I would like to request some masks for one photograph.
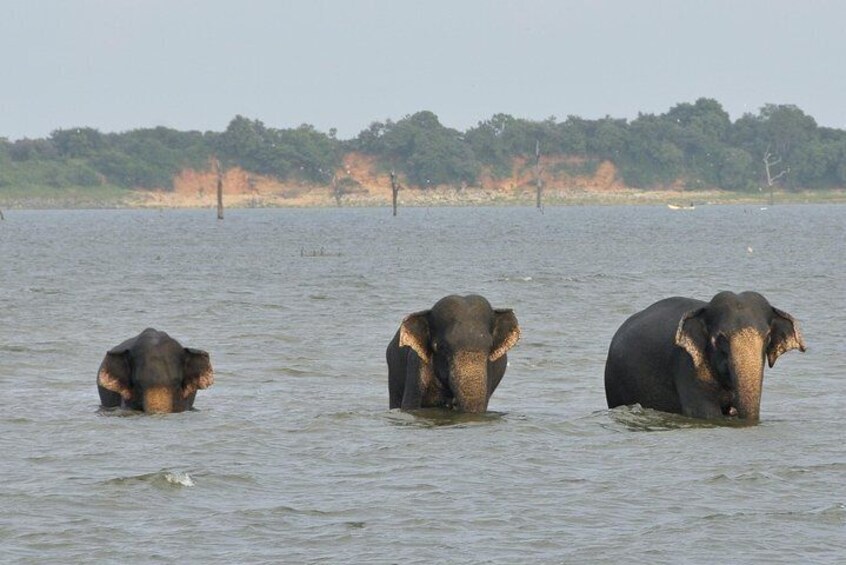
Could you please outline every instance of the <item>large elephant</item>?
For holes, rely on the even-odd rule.
[[[211,387],[215,379],[208,352],[185,347],[166,333],[148,327],[137,336],[127,340],[108,351],[99,368],[97,382],[102,407],[123,407],[150,412],[181,412],[192,408],[197,390]]]
[[[610,408],[638,403],[645,407],[697,418],[735,417],[753,422],[759,419],[765,356],[771,368],[780,355],[792,349],[806,350],[797,322],[789,314],[771,306],[761,294],[754,292],[720,292],[708,302],[680,297],[664,299],[637,313],[624,322],[612,339],[605,368],[605,386],[607,402]]]
[[[494,309],[484,297],[477,295],[460,296],[450,295],[438,301],[431,309],[407,315],[387,348],[386,355],[389,373],[389,408],[412,409],[430,407],[453,407],[467,412],[482,413],[486,411],[490,397],[502,379],[507,365],[507,351],[519,341],[520,329],[516,317],[511,309]]]

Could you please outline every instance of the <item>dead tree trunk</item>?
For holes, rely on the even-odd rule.
[[[539,140],[536,140],[535,157],[536,194],[536,206],[539,211],[543,212],[542,199],[542,182],[541,178],[540,153]]]
[[[771,167],[773,167],[781,162],[781,157],[774,159],[769,147],[768,147],[764,154],[763,161],[765,168],[769,193],[769,204],[773,205],[774,201],[773,188],[776,180],[789,173],[789,166],[773,176]]]
[[[214,161],[215,167],[217,174],[217,220],[223,220],[224,216],[223,193],[223,173],[220,164],[219,160],[215,159]]]
[[[397,180],[396,175],[393,169],[390,174],[392,194],[392,204],[393,216],[397,216],[397,208],[398,194],[400,186]]]
[[[337,181],[337,174],[333,174],[331,181],[332,193],[338,207],[341,207],[341,203],[343,192],[339,185]]]

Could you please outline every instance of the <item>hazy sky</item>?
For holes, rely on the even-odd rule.
[[[371,123],[424,110],[434,111],[445,125],[463,130],[499,112],[532,119],[606,116],[633,118],[640,112],[663,113],[678,102],[692,102],[701,96],[718,99],[734,119],[767,103],[794,103],[824,126],[846,128],[846,2],[817,0],[531,1],[451,1],[111,0],[0,0],[0,138],[44,137],[57,128],[89,126],[110,132],[162,125],[183,130],[222,130],[237,113],[280,129],[309,122],[324,132],[335,126],[341,138],[351,138]]]

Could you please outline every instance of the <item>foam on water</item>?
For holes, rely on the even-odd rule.
[[[161,470],[161,471],[132,476],[115,478],[107,481],[105,484],[116,485],[149,484],[161,488],[184,487],[193,487],[197,484],[188,472],[178,471]]]
[[[196,484],[192,477],[186,472],[166,472],[164,475],[164,479],[171,484],[187,487],[192,487]]]

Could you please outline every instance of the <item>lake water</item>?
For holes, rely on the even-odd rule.
[[[231,210],[221,223],[212,211],[9,211],[0,227],[0,557],[3,563],[86,562],[173,563],[610,563],[823,563],[846,562],[846,314],[845,206],[769,206],[705,206],[689,212],[647,207],[489,208],[402,209],[394,219],[388,209]],[[809,352],[789,352],[766,372],[760,425],[741,428],[709,425],[635,408],[606,410],[603,385],[604,360],[612,334],[629,315],[663,297],[679,295],[705,299],[722,290],[756,290],[800,321]],[[522,340],[509,354],[509,370],[482,418],[435,412],[413,415],[388,410],[385,348],[406,313],[428,308],[445,293],[482,293],[497,307],[514,307],[522,328]],[[150,325],[168,332],[187,346],[209,350],[216,373],[215,387],[198,393],[194,412],[169,415],[99,412],[95,373],[106,350]]]

